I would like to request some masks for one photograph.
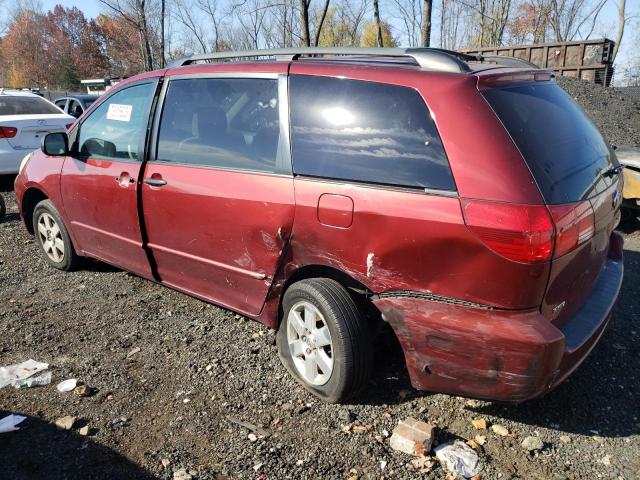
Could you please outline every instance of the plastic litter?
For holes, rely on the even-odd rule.
[[[42,371],[46,370],[50,365],[30,359],[26,361],[18,364],[11,365],[4,367],[0,367],[0,388],[3,388],[9,385],[14,385],[21,380],[28,378]]]
[[[51,372],[44,372],[44,373],[37,375],[32,376],[25,379],[21,379],[13,384],[15,388],[21,389],[47,385],[51,383],[52,377]]]
[[[15,431],[19,429],[18,425],[28,417],[24,416],[11,414],[1,419],[0,420],[0,433],[5,433]]]
[[[450,472],[462,476],[466,478],[470,478],[478,474],[481,469],[477,453],[465,443],[459,440],[440,445],[434,449],[437,459],[446,466]]]
[[[71,391],[75,389],[77,385],[77,379],[68,379],[58,383],[56,387],[59,392],[67,392]]]

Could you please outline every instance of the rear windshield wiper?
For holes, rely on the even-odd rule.
[[[601,175],[604,177],[613,177],[614,175],[618,175],[624,169],[624,165],[617,165],[619,166],[614,166],[604,171]]]

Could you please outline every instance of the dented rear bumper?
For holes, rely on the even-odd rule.
[[[608,322],[622,282],[623,262],[608,259],[590,295],[576,315],[561,327],[556,327],[538,311],[514,311],[478,308],[472,306],[437,302],[422,298],[383,296],[374,301],[394,330],[403,348],[412,384],[417,389],[509,402],[521,402],[544,394],[554,388],[576,369],[596,344]]]

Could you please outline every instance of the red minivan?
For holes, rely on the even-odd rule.
[[[68,271],[80,265],[81,257],[93,257],[146,278],[251,317],[276,330],[280,357],[291,374],[314,394],[331,403],[347,399],[367,384],[373,364],[372,335],[378,322],[388,322],[402,345],[413,386],[420,389],[516,403],[546,393],[569,375],[594,347],[610,318],[623,276],[622,238],[613,231],[619,217],[622,183],[618,160],[595,126],[553,79],[553,74],[512,58],[481,58],[435,49],[286,49],[282,50],[220,53],[186,58],[166,69],[130,77],[96,101],[68,132],[48,134],[39,150],[23,160],[15,186],[22,218],[53,267]]]

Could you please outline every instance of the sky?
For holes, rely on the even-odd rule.
[[[634,49],[634,43],[640,39],[637,30],[640,26],[640,0],[627,0],[627,16],[632,17],[625,29],[625,34],[618,55],[616,63],[616,67],[625,65],[628,61]],[[605,36],[615,41],[617,29],[617,0],[609,0],[598,17],[599,26],[594,33],[593,38]],[[92,18],[96,17],[105,7],[97,0],[41,0],[43,6],[45,10],[51,10],[57,4],[61,4],[66,7],[71,7],[75,6],[81,9],[86,16]],[[438,11],[434,11],[434,22],[437,24]],[[434,31],[437,31],[437,25],[433,25]],[[170,4],[170,0],[166,2]],[[384,10],[380,13],[384,14]]]

